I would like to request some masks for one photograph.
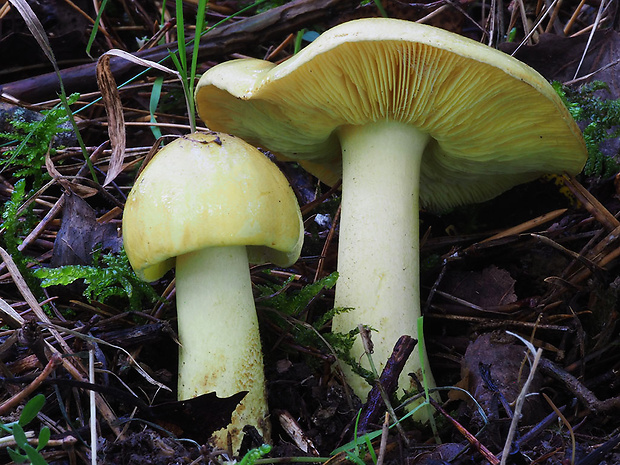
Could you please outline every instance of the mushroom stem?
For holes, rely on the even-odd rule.
[[[227,449],[227,434],[231,435],[233,451],[239,450],[243,427],[247,424],[255,426],[269,440],[268,422],[264,420],[268,414],[259,330],[252,291],[247,252],[245,246],[209,247],[176,258],[176,281],[178,324],[178,332],[180,343],[178,396],[181,401],[214,391],[218,397],[227,397],[244,390],[249,392],[233,414],[231,423],[226,430],[222,430],[215,435],[217,447]]]
[[[374,346],[373,360],[379,371],[388,359],[398,338],[405,334],[417,338],[417,320],[420,315],[419,280],[419,184],[421,159],[429,139],[428,135],[403,123],[386,121],[359,126],[347,126],[340,128],[338,134],[342,148],[343,170],[342,207],[338,259],[339,280],[336,288],[335,303],[336,307],[353,307],[351,311],[336,315],[333,320],[333,331],[348,332],[361,323],[376,329],[371,333]],[[411,381],[407,374],[413,372],[421,376],[419,350],[414,350],[399,380],[400,389],[411,389]],[[348,370],[347,380],[358,396],[364,400],[371,387],[361,378]],[[359,337],[350,354],[365,367],[369,366]],[[425,359],[427,381],[434,387],[434,382]]]

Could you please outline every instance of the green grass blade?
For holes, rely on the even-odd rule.
[[[99,10],[94,22],[93,26],[86,48],[86,52],[88,56],[92,58],[90,52],[95,39],[98,32],[101,18],[107,4],[108,0],[103,0],[100,5]]]
[[[376,464],[377,462],[377,456],[375,452],[374,448],[370,439],[367,435],[365,438],[365,442],[373,463]]]
[[[387,12],[383,6],[382,2],[379,0],[374,0],[375,5],[377,8],[379,12],[384,18],[388,18],[389,16]]]
[[[177,36],[178,50],[181,67],[185,71],[185,75],[187,75],[187,67],[186,44],[184,25],[183,6],[183,0],[176,0],[176,16]]]
[[[149,103],[150,121],[156,124],[155,114],[159,103],[161,98],[161,92],[164,80],[163,75],[155,79],[152,89]],[[150,126],[151,131],[156,139],[162,138],[161,130],[156,126]]]
[[[296,54],[301,50],[303,37],[306,32],[306,29],[301,29],[303,30],[298,31],[295,38],[293,55],[294,54]]]
[[[204,29],[206,9],[207,11],[208,0],[199,0],[196,18],[196,24],[195,35],[193,43],[195,45],[192,50],[192,55],[190,72],[187,95],[190,101],[188,106],[191,110],[190,116],[190,126],[194,133],[196,124],[194,96],[194,91],[196,80],[196,73],[198,58],[199,46],[200,38]]]
[[[426,351],[423,326],[423,318],[421,315],[417,321],[418,350],[420,351],[420,356],[419,356],[422,375],[424,392],[426,401],[423,405],[425,406],[430,425],[436,439],[439,437],[433,412],[433,408],[430,404],[430,396],[426,371],[425,361],[426,359]]]

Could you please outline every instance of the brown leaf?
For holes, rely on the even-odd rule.
[[[126,144],[126,136],[124,116],[120,94],[110,67],[110,60],[113,55],[143,66],[156,69],[176,76],[181,79],[180,73],[152,61],[137,57],[129,53],[119,50],[114,49],[107,52],[99,58],[97,65],[97,79],[108,118],[108,131],[112,150],[111,159],[103,186],[105,186],[112,182],[122,170]]]
[[[63,219],[54,246],[51,264],[55,267],[65,265],[83,265],[92,263],[92,252],[94,247],[100,243],[105,250],[119,251],[122,241],[118,234],[116,225],[111,223],[100,224],[96,218],[95,212],[89,204],[78,196],[67,191],[63,208]]]
[[[486,426],[476,437],[488,447],[494,449],[499,449],[504,446],[505,436],[502,429],[506,419],[511,418],[514,407],[514,402],[518,397],[529,374],[530,364],[525,360],[527,348],[513,337],[501,332],[482,334],[468,347],[461,363],[462,378],[467,381],[467,389],[477,402],[478,406],[470,405],[473,423],[479,428]],[[520,424],[525,425],[532,424],[542,419],[546,413],[539,396],[533,395],[527,397],[523,406]],[[532,393],[538,392],[543,384],[543,376],[537,370],[528,391]],[[485,424],[478,412],[478,408],[482,408],[490,422]]]
[[[588,39],[588,34],[584,34],[574,37],[560,37],[554,34],[541,34],[539,43],[532,46],[524,46],[517,51],[514,56],[534,68],[549,80],[557,80],[563,82],[572,80],[583,55]],[[611,29],[596,32],[585,56],[579,76],[583,76],[596,71],[610,64],[615,64],[593,75],[591,79],[604,81],[610,86],[610,98],[618,98],[620,94],[620,80],[618,71],[620,56],[620,33]],[[512,43],[502,43],[499,48],[506,53],[510,53],[514,51],[518,44]]]
[[[97,194],[99,190],[86,186],[68,181],[55,167],[48,151],[45,158],[45,165],[49,175],[54,179],[57,180],[66,191],[70,191],[78,195],[82,198],[87,198]]]
[[[462,361],[461,370],[463,377],[468,379],[468,390],[483,408],[491,420],[507,416],[499,402],[499,395],[503,396],[509,404],[515,401],[529,373],[529,363],[524,361],[527,348],[513,337],[501,332],[481,334],[476,340],[469,345]],[[533,395],[526,404],[523,423],[527,424],[537,419],[542,413],[539,403],[540,399]],[[541,386],[543,377],[537,372],[529,392],[537,392]]]
[[[24,20],[28,28],[51,63],[56,65],[56,61],[45,31],[41,23],[28,3],[24,0],[9,0],[12,5],[16,8]]]
[[[517,299],[514,289],[515,281],[507,271],[492,265],[479,272],[469,271],[453,271],[448,273],[442,282],[441,289],[445,293],[463,300],[482,308],[491,308],[514,303]]]
[[[126,144],[126,137],[124,116],[119,92],[114,78],[111,72],[109,62],[111,57],[109,54],[105,54],[98,59],[96,71],[98,85],[102,95],[102,99],[105,107],[108,118],[108,131],[112,149],[111,159],[105,181],[104,186],[112,182],[122,169]]]

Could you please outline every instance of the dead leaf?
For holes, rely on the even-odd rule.
[[[126,145],[126,137],[124,116],[119,92],[114,78],[111,72],[109,63],[111,56],[105,53],[98,61],[96,71],[98,85],[102,95],[102,99],[105,107],[108,118],[108,132],[111,144],[112,151],[110,163],[104,184],[104,186],[113,180],[121,172]]]
[[[49,175],[54,179],[57,180],[66,191],[70,191],[78,195],[82,198],[87,198],[97,194],[98,190],[94,188],[71,182],[64,177],[55,167],[48,151],[45,158],[45,165]]]
[[[503,306],[517,301],[517,297],[514,290],[515,281],[506,270],[497,267],[493,265],[479,271],[460,271],[456,270],[447,273],[442,282],[441,290],[445,293],[465,301],[482,308],[490,308]]]
[[[562,82],[566,82],[572,80],[583,55],[589,36],[585,34],[568,38],[558,36],[554,34],[541,34],[539,43],[532,46],[525,46],[519,49],[514,56],[535,69],[550,81],[556,80]],[[610,64],[616,63],[598,72],[585,82],[593,80],[600,80],[608,83],[610,90],[610,98],[617,99],[620,95],[620,75],[618,71],[620,64],[620,34],[612,29],[595,32],[581,68],[580,77],[594,72]],[[499,46],[500,50],[510,54],[514,51],[518,44],[512,43],[504,43]]]
[[[441,444],[431,451],[427,452],[423,452],[415,458],[415,465],[436,465],[448,463],[451,463],[452,459],[463,453],[465,447],[463,444],[451,443]]]
[[[57,60],[61,62],[68,60],[80,60],[88,57],[84,52],[89,34],[85,34],[90,25],[89,21],[73,7],[63,0],[37,0],[36,2],[26,1],[36,15],[45,26],[45,34]],[[2,32],[0,36],[0,55],[5,65],[3,71],[3,82],[10,82],[12,75],[20,75],[18,70],[36,63],[41,63],[49,59],[33,35],[29,33],[21,15],[12,12],[17,10],[6,8],[4,0],[0,2],[4,9],[1,20],[2,26]]]
[[[56,62],[52,49],[48,40],[47,35],[41,23],[28,3],[24,0],[9,0],[12,5],[17,9],[24,20],[28,28],[39,45],[51,63],[55,64]]]
[[[94,211],[87,202],[76,195],[67,192],[63,209],[63,219],[54,246],[51,263],[53,267],[65,265],[86,265],[92,263],[92,250],[99,244],[106,250],[117,252],[121,250],[122,240],[119,236],[116,225],[112,223],[101,224],[97,222],[96,215]]]
[[[113,55],[146,67],[156,69],[174,75],[181,80],[181,77],[179,73],[171,69],[152,61],[140,58],[121,50],[114,49],[107,52],[100,57],[97,63],[96,73],[98,85],[102,95],[102,99],[105,107],[108,118],[108,130],[112,151],[110,162],[103,186],[105,186],[112,182],[122,170],[126,144],[126,138],[125,123],[122,105],[118,88],[110,67],[110,60]]]
[[[529,362],[524,363],[526,348],[514,338],[501,332],[483,334],[470,344],[462,360],[461,369],[462,377],[468,379],[468,390],[484,410],[490,420],[507,417],[500,401],[500,395],[504,397],[509,404],[515,401],[529,373]],[[545,411],[541,406],[539,396],[529,396],[524,406],[522,424],[530,424],[538,420],[543,416]],[[536,393],[542,385],[542,375],[536,372],[534,380],[530,387],[530,393]]]

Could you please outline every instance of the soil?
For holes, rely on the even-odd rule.
[[[323,184],[301,168],[267,153],[285,173],[301,204],[306,230],[302,258],[292,267],[255,266],[251,269],[263,346],[271,425],[271,451],[256,463],[297,463],[307,456],[326,464],[376,463],[375,453],[384,464],[428,465],[500,463],[516,409],[521,411],[506,463],[558,465],[620,464],[620,389],[618,343],[620,173],[614,172],[543,179],[516,187],[491,201],[442,213],[421,211],[421,277],[426,346],[439,391],[433,423],[421,424],[408,419],[382,435],[386,404],[355,398],[337,370],[332,349],[324,343],[334,298],[332,285],[320,286],[293,311],[292,305],[305,288],[336,271],[340,189]],[[7,426],[18,419],[26,400],[43,393],[46,403],[25,429],[37,433],[45,426],[51,429],[51,441],[40,452],[49,465],[91,463],[90,392],[97,393],[97,464],[183,464],[232,463],[264,442],[256,430],[248,429],[240,453],[215,449],[208,438],[226,424],[243,393],[223,400],[210,393],[187,402],[176,402],[177,349],[173,271],[146,289],[122,262],[108,257],[122,257],[121,219],[124,202],[138,171],[157,139],[148,126],[153,73],[143,76],[121,93],[126,148],[115,179],[102,187],[115,157],[108,143],[108,117],[98,100],[94,63],[85,52],[94,11],[91,2],[78,1],[75,8],[61,1],[29,2],[44,27],[67,83],[67,92],[83,92],[73,106],[84,143],[94,162],[94,183],[73,132],[26,162],[36,165],[24,174],[15,164],[2,164],[0,191],[3,203],[0,352],[0,420]],[[566,0],[557,4],[552,17],[515,55],[550,80],[558,80],[576,89],[595,78],[608,83],[597,95],[610,100],[618,99],[618,3],[612,1],[596,20],[604,2]],[[216,37],[201,51],[197,74],[218,63],[246,55],[280,62],[292,55],[298,30],[320,31],[355,18],[381,15],[374,2],[297,1],[280,7],[273,2],[243,11],[244,1],[211,1],[206,18],[209,25],[240,11],[233,33]],[[11,133],[16,110],[34,122],[57,102],[58,88],[47,57],[13,5],[0,6],[0,88],[5,106],[0,107],[0,132]],[[115,47],[140,55],[139,44],[156,34],[162,16],[171,28],[161,38],[168,46],[175,39],[174,5],[154,2],[110,0],[90,52],[95,58]],[[389,17],[428,21],[433,25],[488,43],[490,6],[471,1],[410,3],[386,0],[382,3]],[[188,131],[186,109],[178,80],[165,81],[156,115],[162,134],[175,137]],[[43,288],[33,269],[76,265],[81,279]],[[517,37],[511,42],[494,38],[491,44],[511,53],[525,36],[518,6],[511,3],[498,12],[506,26],[512,18]],[[350,447],[349,457],[337,448],[352,442],[358,421],[373,417],[363,431],[378,432],[371,440]],[[182,4],[188,35],[193,33],[197,5],[190,1]],[[605,158],[618,157],[618,137],[611,137],[600,147]],[[93,353],[97,370],[94,385],[88,382],[88,351]],[[523,13],[533,21],[541,5],[525,0]],[[0,157],[6,161],[17,145],[9,137]],[[5,444],[0,445],[0,463],[12,463]],[[589,79],[573,80],[585,50],[579,76],[599,71]],[[122,270],[115,274],[87,274],[96,268]],[[405,394],[396,390],[390,400],[397,407]],[[16,200],[20,179],[25,178],[25,194]],[[267,22],[264,11],[272,11],[280,20]],[[529,394],[517,408],[527,382]],[[21,207],[11,224],[11,207]],[[117,74],[137,74],[134,66]]]

